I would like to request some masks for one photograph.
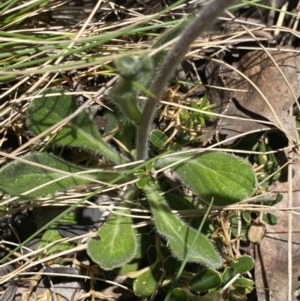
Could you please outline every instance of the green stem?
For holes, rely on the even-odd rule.
[[[147,159],[148,155],[148,147],[149,133],[153,117],[162,94],[163,90],[167,84],[177,66],[188,51],[189,47],[194,41],[207,27],[211,25],[216,18],[229,6],[233,4],[236,0],[213,0],[201,10],[199,14],[183,31],[178,40],[169,52],[162,63],[151,86],[151,95],[155,95],[155,97],[149,96],[147,99],[142,115],[141,123],[138,131],[137,146],[137,160]]]

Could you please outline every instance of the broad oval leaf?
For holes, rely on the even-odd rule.
[[[141,178],[136,182],[136,186],[140,189],[142,189],[146,186],[147,182],[147,178],[143,178],[145,177]]]
[[[245,255],[240,257],[237,260],[231,264],[231,268],[232,267],[235,269],[236,273],[244,273],[249,271],[253,268],[255,263],[254,264],[254,260],[251,256]]]
[[[99,240],[92,239],[88,242],[87,251],[93,261],[100,265],[101,268],[105,270],[111,270],[115,268],[120,267],[134,259],[137,249],[137,244],[134,235],[131,218],[129,217],[130,213],[130,209],[124,209],[122,210],[116,210],[116,214],[113,214],[107,222],[98,230]]]
[[[221,275],[217,271],[210,269],[204,269],[195,275],[191,280],[189,284],[190,289],[196,291],[201,291],[219,287],[222,283],[222,279]]]
[[[163,168],[173,164],[177,164],[170,167],[181,179],[187,186],[208,203],[212,201],[214,206],[225,206],[234,204],[248,198],[253,194],[256,187],[256,178],[251,166],[244,160],[238,157],[222,152],[205,152],[200,154],[190,153],[178,154],[167,156],[158,160],[155,165],[156,168]]]
[[[235,269],[232,267],[226,267],[222,275],[223,282],[226,283],[230,281],[237,273]]]
[[[248,211],[244,211],[243,213],[242,211],[242,216],[244,221],[248,224],[250,224],[252,220],[252,216],[251,215]]]
[[[54,144],[70,146],[86,149],[106,157],[115,163],[120,164],[125,163],[128,161],[118,153],[102,139],[87,112],[82,111],[64,126],[51,138],[50,143]],[[43,97],[34,99],[29,106],[27,120],[28,118],[28,125],[34,134],[38,135],[59,122],[74,112],[77,108],[75,99],[70,95],[65,95],[63,89],[47,89],[44,94],[51,94],[58,93],[61,95],[55,96],[48,96],[44,95]]]
[[[271,213],[263,213],[262,220],[267,224],[272,225],[276,225],[278,222],[278,217],[275,215]]]
[[[250,280],[252,279],[243,278],[239,278],[234,281],[232,285],[235,290],[236,290],[240,293],[245,295],[250,293],[251,292],[252,292],[254,285],[254,281]]]
[[[35,163],[39,163],[39,166],[30,165],[30,163],[15,161],[6,165],[0,169],[0,190],[12,196],[19,196],[29,198],[35,198],[54,194],[55,192],[60,191],[79,185],[91,184],[93,181],[98,180],[108,183],[122,175],[121,173],[108,171],[100,171],[88,173],[88,169],[81,168],[48,153],[33,153],[20,158]],[[126,181],[126,177],[125,174],[123,180]],[[50,170],[46,169],[46,167],[52,168]],[[78,173],[86,172],[83,174],[78,174]]]
[[[251,286],[253,287],[255,283],[254,282],[253,280],[246,278],[239,278],[235,280],[232,285],[234,286],[237,285],[252,287]]]
[[[57,243],[53,243],[62,239],[64,239],[63,238],[57,229],[48,229],[43,235],[41,241],[39,245],[39,248],[47,247],[46,248],[43,252],[44,254],[49,255],[53,253],[71,249],[75,246],[69,242],[64,241],[64,242]]]
[[[55,156],[45,153],[36,153],[28,155],[21,158],[31,162],[40,164],[41,166],[34,166],[24,162],[18,161],[17,160],[4,166],[0,171],[0,176],[1,180],[0,185],[0,190],[12,196],[18,196],[22,195],[27,198],[34,198],[43,196],[52,195],[56,192],[78,185],[87,184],[91,183],[97,177],[94,175],[90,175],[86,174],[76,177],[76,173],[86,171],[86,169],[73,165]],[[44,166],[57,170],[48,170],[41,167]],[[73,175],[66,176],[66,172]],[[36,190],[28,192],[34,188]],[[38,187],[42,185],[42,187],[36,189]]]
[[[158,148],[162,148],[164,147],[164,143],[168,140],[168,138],[162,131],[158,130],[153,130],[150,134],[150,139],[151,143],[157,147]]]
[[[200,233],[199,236],[196,230],[187,225],[187,224],[171,212],[165,201],[156,188],[148,185],[144,188],[148,202],[149,202],[157,231],[164,237],[167,239],[170,249],[174,255],[182,261],[187,256],[187,252],[191,250],[188,259],[189,262],[197,262],[209,267],[218,268],[222,265],[222,259],[210,241],[205,236]],[[192,249],[191,247],[197,235],[198,236]]]

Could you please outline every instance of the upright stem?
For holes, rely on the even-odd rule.
[[[137,145],[137,160],[147,159],[148,155],[148,147],[149,133],[153,117],[162,94],[163,90],[174,72],[176,67],[180,63],[187,52],[190,46],[194,41],[208,26],[212,25],[214,21],[227,7],[232,5],[236,0],[212,0],[201,9],[200,13],[182,32],[178,40],[168,53],[162,63],[153,81],[151,88],[151,95],[155,95],[155,97],[148,97],[142,113],[142,120],[138,130]]]

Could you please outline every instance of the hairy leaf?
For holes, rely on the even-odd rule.
[[[34,166],[24,162],[19,161],[15,161],[4,166],[0,171],[0,190],[12,196],[18,196],[22,195],[27,198],[35,198],[48,195],[53,195],[55,192],[64,190],[74,186],[88,184],[92,183],[96,179],[107,182],[109,182],[121,174],[120,173],[101,171],[97,171],[97,173],[86,173],[88,170],[71,164],[55,156],[45,153],[34,153],[20,158],[31,162],[40,164],[41,166]],[[43,166],[48,167],[57,170],[49,170],[42,167]],[[83,172],[85,171],[85,173],[76,176],[76,173]],[[34,188],[35,190],[27,193]],[[35,189],[41,185],[42,187]]]
[[[91,239],[88,244],[87,251],[93,261],[100,265],[101,268],[105,270],[111,270],[117,267],[120,267],[134,259],[136,252],[136,242],[133,231],[131,218],[129,217],[130,211],[129,208],[115,211],[120,214],[113,214],[109,220],[98,230],[99,240]]]
[[[162,197],[159,193],[156,188],[149,185],[145,187],[145,193],[150,205],[157,230],[162,236],[166,238],[173,253],[177,257],[181,260],[183,260],[191,248],[191,246],[197,234],[197,231],[186,224],[180,218],[173,214]],[[188,259],[191,262],[197,262],[210,267],[217,268],[221,266],[222,260],[212,244],[205,236],[200,233],[195,243]]]
[[[188,153],[173,155],[162,158],[157,161],[155,167],[158,168],[166,167],[172,164],[176,164],[171,167],[172,170],[176,172],[183,182],[192,190],[208,203],[212,201],[214,206],[226,206],[245,200],[253,194],[256,187],[256,178],[251,166],[244,160],[238,157],[226,153],[218,152],[205,152],[200,154]]]
[[[95,177],[88,176],[92,179],[91,180],[76,178],[72,176],[63,177],[65,176],[64,172],[75,174],[76,173],[85,171],[85,169],[75,166],[57,157],[44,153],[34,153],[21,158],[32,162],[40,164],[47,167],[57,169],[57,171],[52,171],[18,161],[8,164],[0,170],[0,175],[1,179],[0,186],[0,190],[4,191],[12,196],[17,196],[24,193],[26,197],[33,198],[53,194],[54,192],[63,190],[76,185],[91,183]],[[44,184],[46,185],[34,191],[27,193],[25,192]],[[49,183],[54,180],[60,180],[55,182]],[[88,175],[84,174],[87,178]]]
[[[121,156],[101,138],[93,122],[86,111],[82,111],[64,126],[51,138],[50,143],[75,147],[86,149],[106,157],[115,163],[120,164],[127,162],[127,160]],[[70,95],[64,95],[64,90],[58,89],[50,89],[46,90],[47,94],[59,93],[62,95],[54,96],[45,96],[33,100],[28,109],[28,124],[30,129],[37,135],[41,133],[62,120],[71,114],[77,109],[75,99]]]
[[[191,280],[189,284],[189,285],[192,290],[199,291],[208,290],[210,289],[219,287],[222,283],[222,278],[220,274],[216,271],[211,269],[204,269],[195,275]]]
[[[119,107],[126,117],[131,121],[137,126],[140,124],[142,115],[137,102],[137,96],[139,91],[146,91],[146,87],[150,79],[153,69],[152,60],[147,56],[137,58],[130,56],[120,58],[117,62],[117,66],[120,72],[120,80],[115,87],[110,90],[109,95],[112,99]]]

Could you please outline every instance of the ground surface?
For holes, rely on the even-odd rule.
[[[237,151],[252,163],[258,179],[257,197],[262,195],[265,200],[275,199],[281,193],[284,199],[273,207],[265,208],[262,199],[252,199],[260,208],[245,202],[244,206],[216,212],[213,218],[223,223],[222,235],[227,239],[229,257],[250,254],[255,260],[255,268],[246,277],[255,280],[256,290],[246,298],[259,301],[296,299],[291,295],[298,290],[299,264],[297,222],[299,161],[297,150],[299,140],[297,131],[300,64],[298,28],[298,19],[289,13],[297,14],[297,2],[292,0],[286,8],[283,1],[277,1],[275,8],[286,10],[281,21],[279,12],[270,9],[271,3],[255,6],[250,4],[225,14],[191,46],[190,51],[165,91],[162,104],[153,123],[153,128],[163,131],[167,138],[166,147],[184,146],[190,148],[210,147],[227,149],[231,152]],[[174,1],[84,1],[45,1],[30,8],[27,2],[22,3],[27,10],[22,11],[11,6],[0,12],[0,24],[3,34],[0,40],[3,57],[0,61],[0,165],[4,166],[21,155],[43,149],[45,143],[40,139],[35,139],[26,122],[27,107],[32,100],[32,94],[46,86],[61,87],[77,94],[77,106],[81,105],[102,89],[106,92],[88,111],[100,132],[114,147],[119,148],[118,139],[111,134],[114,127],[106,106],[114,108],[107,94],[106,84],[116,74],[115,59],[125,53],[145,55],[161,33],[195,9],[193,3],[178,6],[163,14],[155,16]],[[143,300],[133,295],[131,278],[115,271],[105,272],[92,262],[86,252],[86,241],[77,239],[73,243],[72,248],[58,254],[35,253],[42,238],[39,234],[35,239],[1,263],[0,273],[2,300]],[[2,259],[13,249],[64,210],[97,187],[90,186],[71,189],[52,197],[31,201],[19,201],[4,194],[1,203],[1,233],[0,255]],[[120,190],[76,209],[77,225],[59,228],[61,236],[71,238],[81,235],[86,238],[96,236],[95,230],[103,220],[94,202],[105,207],[120,200]],[[75,164],[92,167],[105,165],[102,159],[83,150],[57,147],[51,151]],[[245,231],[255,231],[250,241],[240,227],[236,236],[232,218],[236,212],[250,214],[251,223],[245,225]],[[220,114],[215,117],[191,113],[177,105],[183,105],[207,111],[201,100],[205,94],[208,100],[209,112]],[[261,224],[259,212],[265,210],[281,219],[277,225]],[[53,42],[32,39],[42,35],[53,36]],[[158,287],[155,301],[165,296],[165,290]],[[118,35],[121,31],[136,23],[138,30],[131,30]],[[266,234],[259,245],[256,239],[266,227]],[[143,214],[149,219],[151,214],[143,207]],[[153,146],[151,150],[154,156],[160,152]],[[148,16],[153,18],[141,25]],[[293,162],[288,171],[287,162]],[[148,265],[141,261],[140,268]],[[184,186],[186,195],[191,192]],[[67,54],[67,48],[75,51]],[[226,300],[226,293],[221,297]]]

